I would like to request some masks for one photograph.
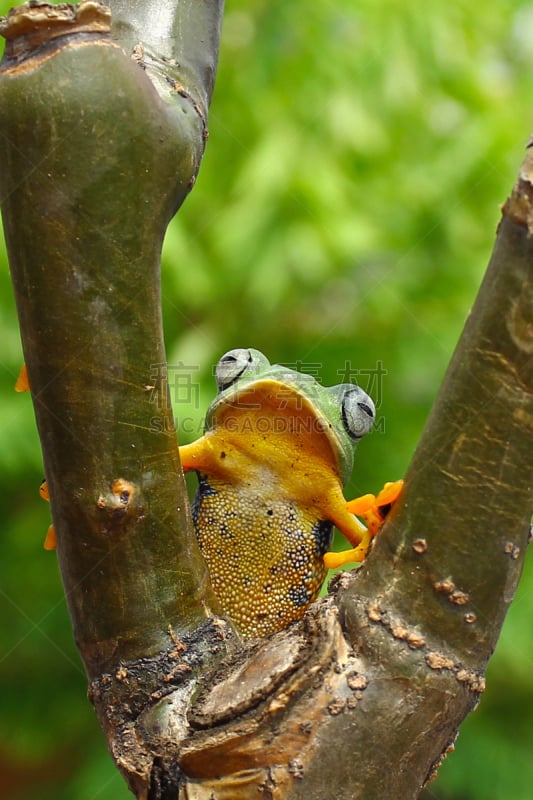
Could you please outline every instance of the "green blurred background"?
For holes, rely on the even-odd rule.
[[[378,429],[360,445],[350,493],[371,491],[404,473],[489,258],[501,204],[513,184],[530,129],[533,106],[533,5],[514,0],[494,0],[482,6],[461,0],[437,0],[424,4],[410,0],[291,0],[231,0],[227,3],[218,80],[210,118],[210,141],[195,189],[169,230],[163,253],[163,299],[168,360],[182,442],[195,437],[214,389],[211,367],[225,350],[238,346],[257,346],[273,360],[305,369],[327,384],[356,379],[373,394],[378,406]],[[0,798],[14,800],[121,800],[130,797],[108,756],[86,693],[86,681],[73,641],[54,554],[41,550],[50,511],[37,495],[43,469],[29,396],[12,391],[22,357],[3,239],[0,245],[0,500],[3,519],[0,564]],[[488,673],[488,688],[477,711],[463,724],[456,749],[424,796],[444,800],[531,800],[533,789],[533,569],[530,561]],[[10,5],[0,0],[0,13]]]

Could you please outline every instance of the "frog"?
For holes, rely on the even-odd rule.
[[[299,620],[318,595],[330,568],[364,561],[372,541],[401,490],[401,482],[388,483],[376,497],[371,493],[347,502],[342,491],[352,472],[356,445],[371,430],[375,420],[375,405],[367,393],[356,384],[345,383],[325,388],[315,377],[278,364],[271,364],[263,353],[253,348],[236,348],[223,355],[214,369],[218,392],[206,413],[203,435],[191,444],[182,445],[179,450],[183,472],[196,471],[199,485],[191,509],[198,544],[207,565],[213,589],[223,610],[245,638],[261,638],[272,634]],[[353,546],[344,553],[330,552],[334,525]],[[367,527],[358,519],[358,515],[370,522]]]
[[[372,542],[402,490],[403,480],[387,483],[377,495],[367,494],[347,502],[342,490],[352,471],[355,447],[360,439],[371,429],[375,415],[374,403],[366,393],[353,383],[324,388],[313,377],[270,362],[259,350],[240,348],[224,354],[215,369],[218,393],[207,412],[204,435],[194,443],[179,448],[183,471],[197,471],[200,485],[193,505],[193,519],[198,542],[210,569],[215,590],[225,608],[247,637],[268,635],[299,619],[317,596],[328,570],[363,561]],[[334,524],[354,546],[342,552],[329,552]],[[31,391],[24,364],[14,389],[19,392]],[[43,549],[56,550],[55,528],[49,525]],[[43,479],[38,492],[43,500],[50,502],[47,480]]]

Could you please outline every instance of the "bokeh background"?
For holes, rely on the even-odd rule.
[[[196,437],[214,390],[212,366],[227,348],[254,345],[275,361],[311,372],[327,385],[355,379],[374,395],[378,408],[378,427],[360,446],[350,492],[374,491],[385,481],[403,476],[488,261],[502,203],[513,184],[533,122],[533,3],[497,0],[482,5],[463,0],[433,0],[425,5],[413,0],[228,0],[224,25],[219,74],[210,119],[210,140],[196,187],[167,233],[163,256],[163,296],[169,375],[182,442]],[[130,797],[110,759],[86,694],[86,681],[73,641],[54,554],[42,550],[50,509],[37,497],[43,466],[29,396],[15,394],[12,388],[23,360],[3,240],[0,246],[0,499],[2,515],[0,559],[0,799],[17,800],[121,800]],[[456,748],[424,797],[445,800],[531,800],[533,780],[533,571],[531,557],[488,672],[488,688],[477,711],[463,724]],[[0,0],[0,13],[6,13],[10,3]]]

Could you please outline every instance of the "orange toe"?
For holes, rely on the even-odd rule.
[[[378,507],[391,504],[396,501],[400,494],[404,484],[404,480],[397,480],[399,481],[385,483],[382,490],[380,491],[375,499],[375,503]]]
[[[374,506],[376,499],[373,494],[367,494],[353,499],[346,504],[346,510],[350,513],[356,515],[362,515]]]
[[[54,526],[50,525],[47,531],[46,537],[43,545],[44,549],[49,551],[56,549],[57,544]]]
[[[359,547],[352,549],[339,552],[327,552],[324,556],[324,563],[327,569],[334,569],[350,563],[361,563],[365,557],[367,548],[360,546]]]
[[[30,387],[29,382],[26,365],[24,363],[20,370],[19,375],[15,384],[15,391],[20,392],[30,392]]]

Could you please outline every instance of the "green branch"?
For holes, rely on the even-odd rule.
[[[1,23],[7,45],[0,71],[0,184],[3,218],[22,336],[49,488],[61,570],[77,643],[90,676],[98,675],[124,660],[153,654],[168,646],[168,626],[180,633],[193,629],[204,619],[212,600],[190,522],[165,380],[159,280],[160,250],[167,223],[194,183],[204,148],[206,118],[199,110],[210,96],[217,48],[206,58],[200,32],[204,24],[213,43],[220,19],[220,3],[135,3],[137,11],[145,10],[145,34],[150,34],[149,17],[179,12],[180,24],[198,30],[197,40],[187,43],[186,56],[196,71],[186,93],[172,76],[155,90],[144,69],[111,40],[107,8],[89,0],[77,7],[26,3]]]
[[[223,0],[166,0],[162,2],[142,0],[111,0],[110,5],[113,16],[112,34],[126,51],[132,52],[140,47],[145,67],[157,86],[162,79],[162,87],[171,79],[175,79],[200,107],[205,118],[213,91],[217,67]]]
[[[493,650],[521,572],[533,509],[533,357],[533,246],[531,220],[533,158],[529,152],[511,198],[507,201],[490,265],[409,470],[401,505],[382,535],[354,590],[359,595],[372,595],[379,580],[384,604],[392,603],[405,620],[422,625],[432,641],[442,641],[470,666],[483,670]]]

